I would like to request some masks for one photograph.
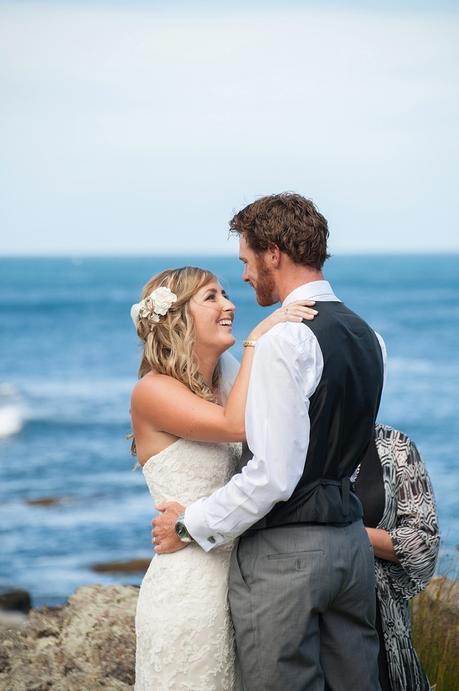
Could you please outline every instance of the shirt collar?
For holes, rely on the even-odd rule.
[[[297,287],[286,297],[282,304],[284,306],[289,304],[297,300],[308,299],[320,301],[340,301],[334,293],[329,282],[325,280],[319,280],[307,283]]]

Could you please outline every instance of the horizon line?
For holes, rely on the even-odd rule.
[[[180,258],[186,257],[195,258],[207,257],[212,258],[228,258],[232,257],[239,261],[237,253],[229,252],[165,252],[163,253],[99,253],[81,252],[48,254],[42,253],[38,254],[14,253],[4,254],[0,253],[0,260],[7,259],[70,259],[74,260],[83,259],[137,259]],[[340,251],[334,252],[330,255],[330,259],[336,257],[363,256],[381,257],[426,256],[455,256],[459,255],[459,247],[454,249],[434,250],[417,250],[383,251],[379,250],[345,251]]]

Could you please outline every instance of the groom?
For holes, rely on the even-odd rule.
[[[229,225],[240,241],[240,258],[244,265],[243,279],[253,287],[259,304],[268,306],[280,301],[286,307],[295,300],[315,299],[318,316],[311,322],[278,324],[256,343],[246,409],[246,444],[243,451],[243,469],[222,488],[185,508],[175,503],[167,504],[153,523],[158,553],[174,551],[193,539],[207,552],[240,535],[239,543],[233,551],[229,584],[229,597],[245,691],[379,691],[377,660],[378,640],[374,627],[375,603],[373,552],[363,525],[361,505],[353,491],[351,477],[370,443],[383,385],[384,345],[369,326],[336,297],[321,271],[327,255],[328,224],[312,202],[296,194],[281,194],[260,198],[236,214]]]

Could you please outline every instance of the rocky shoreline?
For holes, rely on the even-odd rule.
[[[3,609],[0,615],[0,691],[46,691],[54,689],[60,691],[124,691],[132,688],[134,683],[135,649],[134,617],[139,589],[133,586],[107,586],[93,585],[79,588],[70,598],[67,604],[53,608],[48,607],[33,609],[27,614],[27,593],[16,591],[0,602]],[[457,625],[459,606],[459,583],[442,578],[434,578],[424,593],[438,605],[441,592],[441,606]],[[414,614],[416,610],[416,598],[414,604]]]
[[[0,690],[5,691],[47,691],[51,689],[62,691],[124,691],[132,688],[134,681],[135,644],[134,618],[139,588],[131,586],[82,586],[71,596],[67,604],[61,607],[32,609],[28,615],[19,612],[12,618],[12,612],[3,613],[0,619]]]

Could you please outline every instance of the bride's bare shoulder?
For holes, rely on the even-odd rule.
[[[160,404],[164,397],[168,397],[189,391],[185,385],[173,377],[152,371],[143,376],[135,385],[131,397],[131,406],[133,409],[138,408],[143,408],[146,403],[151,404],[153,403]]]

